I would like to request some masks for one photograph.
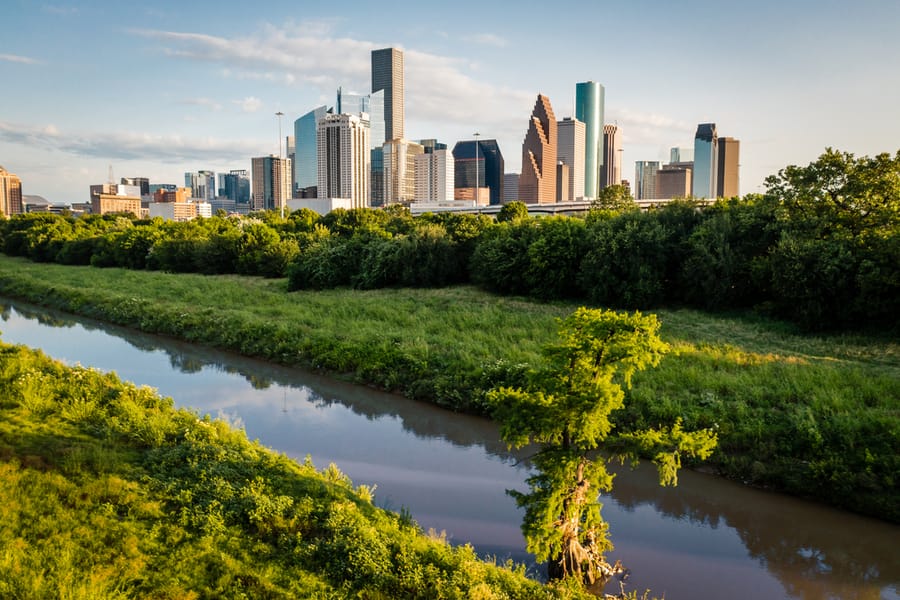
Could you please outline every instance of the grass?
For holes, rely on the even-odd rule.
[[[147,389],[120,382],[116,376],[78,367],[65,367],[28,348],[0,345],[0,597],[95,599],[316,598],[580,598],[580,591],[545,586],[524,577],[524,568],[481,561],[469,546],[454,548],[438,536],[425,534],[409,518],[374,507],[368,487],[356,488],[334,465],[319,471],[308,461],[301,464],[264,448],[222,422],[200,419]]]
[[[151,332],[162,333],[291,365],[310,366],[456,409],[478,413],[484,390],[498,383],[515,383],[523,366],[539,362],[541,347],[555,336],[557,318],[570,313],[577,305],[562,303],[544,304],[520,299],[494,296],[468,286],[439,289],[335,290],[287,293],[285,281],[232,276],[173,275],[164,273],[41,264],[0,256],[0,293]],[[674,348],[658,368],[637,375],[618,422],[621,428],[666,425],[680,417],[688,427],[713,427],[719,432],[720,446],[711,464],[723,474],[753,484],[817,499],[839,507],[900,523],[900,380],[900,345],[897,340],[862,335],[804,336],[788,325],[748,315],[711,315],[692,310],[659,310],[663,336]]]

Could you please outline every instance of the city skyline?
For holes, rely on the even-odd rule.
[[[180,183],[186,171],[250,169],[250,157],[280,153],[276,112],[284,112],[287,124],[333,98],[338,87],[364,95],[370,88],[371,51],[392,46],[404,51],[405,138],[437,138],[452,145],[477,133],[498,141],[510,172],[518,172],[523,126],[538,93],[551,99],[557,119],[574,116],[574,88],[578,82],[595,81],[605,86],[605,123],[618,124],[622,137],[624,178],[632,175],[636,161],[667,161],[670,147],[691,147],[697,123],[715,122],[722,133],[741,140],[741,194],[761,191],[763,179],[789,164],[809,164],[829,146],[858,155],[897,151],[900,125],[893,108],[900,102],[900,82],[887,75],[900,58],[900,46],[894,33],[900,23],[900,4],[871,2],[846,5],[801,1],[788,5],[766,2],[727,8],[712,2],[686,2],[675,11],[660,1],[635,6],[584,5],[576,21],[562,20],[550,30],[526,18],[530,1],[515,11],[465,1],[451,13],[436,15],[434,7],[400,11],[349,1],[345,17],[335,17],[328,4],[273,2],[263,14],[234,18],[242,4],[155,2],[148,6],[126,6],[106,1],[41,4],[12,0],[5,16],[7,28],[0,44],[0,77],[16,87],[0,99],[0,163],[21,178],[25,195],[41,195],[53,202],[82,201],[88,185],[105,181],[111,164],[117,177],[148,177],[151,183]],[[715,42],[739,21],[741,34],[724,45]],[[688,43],[699,30],[711,32],[709,45]],[[476,23],[466,16],[468,8],[482,11]],[[532,48],[534,39],[544,39],[541,53]]]

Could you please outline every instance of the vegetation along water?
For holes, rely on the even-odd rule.
[[[522,389],[540,365],[540,350],[552,338],[557,320],[581,304],[653,309],[663,324],[662,335],[673,350],[656,369],[637,374],[615,421],[621,434],[683,426],[686,431],[713,430],[720,441],[711,465],[727,476],[900,523],[897,474],[900,470],[900,382],[896,342],[900,289],[900,154],[861,158],[829,150],[808,167],[787,167],[767,180],[767,193],[723,201],[703,210],[686,200],[646,214],[619,202],[611,211],[599,206],[585,216],[530,220],[516,203],[506,206],[497,219],[470,215],[429,215],[414,219],[401,210],[336,211],[324,217],[300,210],[284,218],[269,212],[247,219],[219,216],[182,225],[110,215],[77,219],[56,215],[22,215],[0,222],[0,243],[4,254],[65,265],[37,264],[14,258],[0,258],[0,292],[66,310],[284,363],[316,367],[459,410],[488,414],[492,388]],[[718,317],[694,311],[699,309],[721,311]]]

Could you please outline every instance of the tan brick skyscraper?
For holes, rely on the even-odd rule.
[[[532,113],[522,149],[522,166],[519,181],[519,199],[526,203],[556,203],[557,146],[557,122],[548,98],[539,94]]]

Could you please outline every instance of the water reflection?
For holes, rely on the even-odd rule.
[[[508,453],[490,422],[320,376],[25,305],[0,301],[2,340],[41,348],[54,357],[117,371],[125,379],[154,386],[184,405],[236,422],[268,446],[299,458],[309,454],[319,467],[334,461],[357,483],[377,484],[376,502],[393,509],[408,508],[422,526],[446,530],[455,542],[469,541],[481,552],[527,560],[518,526],[521,516],[504,489],[524,489],[528,453]],[[612,559],[621,558],[633,571],[631,586],[671,598],[695,596],[741,598],[900,598],[900,564],[897,550],[900,528],[780,495],[750,489],[701,473],[683,472],[678,488],[659,488],[653,467],[642,467],[634,471],[620,470],[612,496],[603,500],[616,548]]]

